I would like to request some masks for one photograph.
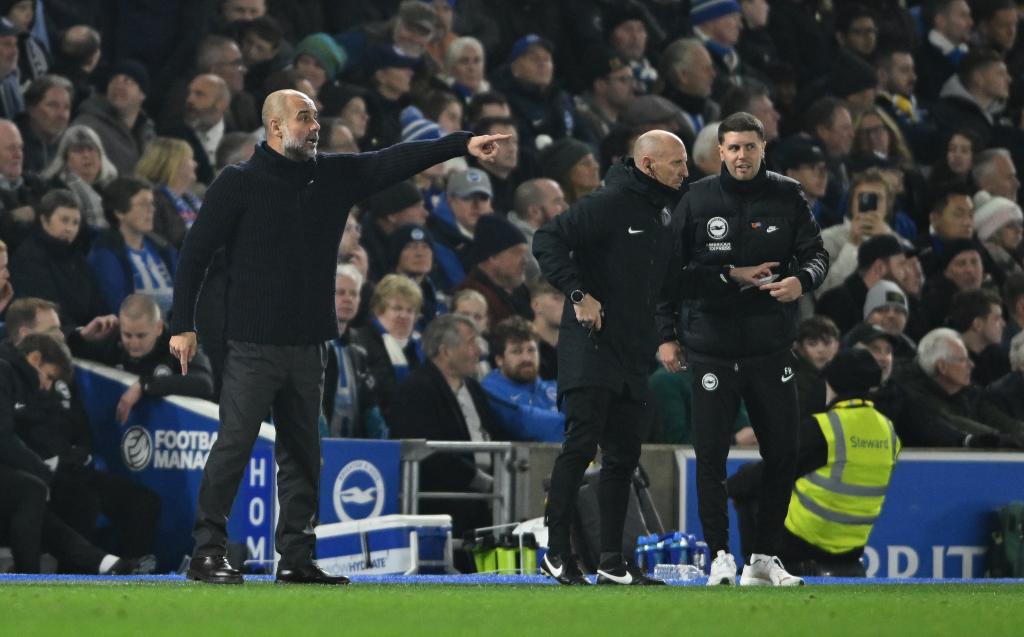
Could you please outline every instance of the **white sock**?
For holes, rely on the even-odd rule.
[[[106,554],[102,559],[99,566],[98,570],[99,574],[106,574],[110,571],[120,558],[118,556],[110,554]]]

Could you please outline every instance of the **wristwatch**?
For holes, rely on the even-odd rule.
[[[584,299],[586,294],[580,289],[573,289],[569,294],[569,298],[572,303],[576,305],[581,304]]]

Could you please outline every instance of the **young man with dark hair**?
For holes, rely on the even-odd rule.
[[[1011,78],[1002,56],[991,49],[976,49],[967,54],[960,62],[957,73],[943,85],[938,99],[931,108],[931,115],[938,130],[953,130],[964,128],[973,132],[982,141],[982,147],[992,146],[997,137],[998,117],[1002,112],[1010,95]]]
[[[726,478],[726,464],[733,422],[741,399],[746,404],[765,464],[765,483],[760,498],[757,534],[749,563],[744,569],[740,585],[800,586],[804,581],[788,574],[775,556],[796,468],[798,405],[792,348],[797,332],[797,299],[819,286],[827,275],[829,259],[813,216],[797,182],[767,170],[764,161],[765,138],[762,123],[748,113],[736,113],[722,122],[718,130],[720,154],[726,169],[720,176],[693,183],[675,211],[680,261],[690,279],[682,281],[683,293],[698,300],[683,307],[683,334],[676,334],[678,305],[663,303],[658,317],[664,350],[675,349],[675,355],[661,355],[662,360],[680,359],[679,335],[694,373],[693,418],[696,428],[697,480],[700,517],[713,558],[708,585],[736,584],[737,569],[733,556],[729,553]]]
[[[925,39],[919,46],[914,55],[918,78],[918,95],[927,105],[936,100],[947,79],[958,71],[962,58],[969,52],[968,41],[973,23],[970,6],[966,0],[930,0],[924,5],[923,17],[928,31]]]
[[[953,298],[950,306],[948,322],[949,326],[960,333],[974,367],[971,378],[974,384],[985,387],[1010,371],[1009,354],[1000,346],[1005,325],[1001,300],[995,292],[985,289],[976,289],[959,292]]]
[[[823,409],[825,405],[825,386],[821,371],[838,352],[840,332],[832,320],[824,316],[812,316],[800,322],[793,350],[796,355],[795,371],[799,404],[799,413],[804,414],[814,413]]]
[[[488,374],[481,382],[501,425],[510,439],[523,441],[560,442],[564,439],[565,415],[558,410],[556,382],[540,380],[539,372],[538,338],[531,324],[521,317],[513,316],[498,323],[492,331],[491,344],[497,367]]]

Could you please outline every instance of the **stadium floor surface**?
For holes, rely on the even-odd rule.
[[[1021,635],[1024,615],[1024,580],[924,583],[929,580],[809,580],[808,587],[788,589],[740,588],[691,586],[646,588],[628,587],[574,588],[549,586],[540,576],[474,576],[356,577],[353,587],[274,586],[268,576],[247,577],[246,586],[226,587],[191,583],[176,575],[137,577],[28,576],[0,575],[0,635],[173,635],[181,637],[204,635],[435,635],[454,636],[611,635],[694,636],[743,634],[830,637],[837,635],[978,635]]]

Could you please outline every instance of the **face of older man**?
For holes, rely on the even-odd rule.
[[[14,182],[21,178],[23,165],[23,143],[21,135],[16,126],[10,122],[2,122],[0,126],[0,174],[10,182]]]
[[[185,105],[185,120],[188,125],[199,130],[208,130],[217,124],[224,116],[229,104],[225,94],[223,81],[213,75],[200,75],[190,82]]]
[[[935,373],[937,377],[956,391],[967,387],[971,382],[971,374],[974,366],[964,345],[960,341],[950,340],[950,355],[944,360],[937,361]]]

